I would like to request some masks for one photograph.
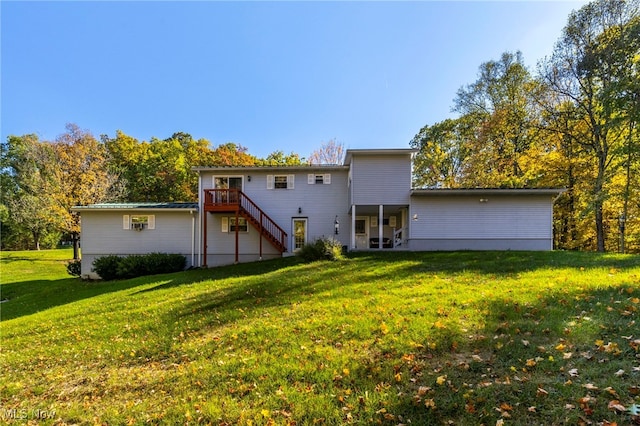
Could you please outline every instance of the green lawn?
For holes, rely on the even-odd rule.
[[[38,424],[297,424],[488,424],[628,424],[639,421],[640,397],[640,256],[566,252],[359,253],[344,261],[301,264],[294,258],[114,282],[85,282],[67,277],[64,264],[71,254],[70,250],[38,252],[3,252],[1,258],[1,302],[0,421],[38,420]]]

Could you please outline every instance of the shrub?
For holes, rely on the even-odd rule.
[[[75,260],[69,262],[66,267],[68,273],[73,276],[78,277],[82,276],[81,275],[81,261],[79,260]]]
[[[93,270],[104,280],[112,280],[118,278],[118,266],[120,262],[121,257],[114,255],[104,256],[104,257],[97,258],[92,262]]]
[[[176,272],[183,271],[186,264],[186,257],[176,254],[152,253],[145,255],[133,255],[120,257],[115,255],[106,256],[95,259],[93,263],[93,269],[102,279],[107,280],[132,278],[147,275]]]
[[[320,260],[339,260],[343,259],[342,246],[340,242],[333,239],[321,238],[307,244],[301,248],[298,254],[305,262],[310,262]]]

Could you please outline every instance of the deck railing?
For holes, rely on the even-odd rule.
[[[258,231],[269,239],[279,249],[283,252],[287,251],[287,233],[272,219],[252,200],[248,196],[238,189],[204,189],[204,195],[205,211],[238,211],[243,217],[247,218]]]

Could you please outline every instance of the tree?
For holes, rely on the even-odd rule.
[[[93,204],[116,200],[120,197],[121,189],[118,178],[110,168],[108,154],[105,146],[101,143],[89,132],[81,129],[76,124],[67,124],[65,133],[59,136],[53,146],[56,167],[54,168],[55,188],[54,200],[56,204],[57,214],[62,220],[61,230],[71,236],[74,249],[74,260],[79,258],[78,246],[80,229],[80,218],[78,213],[70,211],[73,206]]]
[[[57,213],[55,199],[57,184],[55,177],[55,155],[51,144],[40,141],[36,135],[26,135],[22,136],[9,136],[7,142],[2,147],[2,204],[8,209],[8,214],[3,231],[3,245],[8,236],[4,231],[11,230],[10,238],[16,240],[19,247],[24,234],[31,238],[33,248],[39,250],[43,239],[51,235],[56,236],[56,230],[60,227],[61,219]]]
[[[339,165],[343,164],[346,152],[345,151],[344,144],[336,141],[335,139],[332,139],[327,142],[322,144],[319,148],[312,152],[308,160],[310,164],[314,164],[321,165],[319,164],[332,165]]]
[[[536,112],[532,101],[537,85],[525,66],[520,52],[513,53],[505,52],[498,61],[493,60],[480,64],[478,81],[460,89],[454,102],[454,110],[462,114],[470,123],[474,123],[475,129],[473,138],[469,140],[470,147],[468,161],[474,170],[467,176],[474,176],[476,186],[524,186],[530,184],[524,178],[525,172],[522,167],[521,158],[535,141],[535,128]]]
[[[414,158],[413,171],[414,187],[445,188],[451,188],[458,187],[463,178],[462,173],[469,151],[467,147],[466,126],[463,118],[448,119],[430,126],[424,126],[412,140],[409,145],[419,151]]]
[[[220,145],[212,149],[210,143],[205,139],[194,140],[189,133],[179,132],[164,140],[153,138],[148,142],[138,140],[117,130],[115,138],[102,137],[112,160],[112,166],[124,177],[127,201],[149,202],[172,201],[196,201],[198,186],[197,174],[191,168],[198,166],[246,166],[256,164],[256,158],[248,153],[246,148],[231,142]]]
[[[568,21],[550,59],[542,64],[541,74],[546,86],[556,94],[555,98],[559,105],[572,104],[571,115],[571,137],[587,152],[591,154],[593,160],[594,178],[590,195],[596,231],[596,247],[598,251],[605,251],[604,203],[608,195],[605,190],[605,186],[612,173],[612,168],[616,163],[621,141],[617,118],[617,109],[609,108],[606,93],[613,93],[616,85],[612,72],[616,67],[617,56],[609,53],[599,55],[594,52],[606,52],[598,48],[603,34],[619,31],[638,15],[638,1],[608,0],[597,0],[571,13]]]
[[[265,158],[257,161],[257,165],[266,166],[291,166],[300,165],[304,164],[303,159],[296,153],[292,152],[289,154],[285,155],[284,152],[279,150],[271,153]]]

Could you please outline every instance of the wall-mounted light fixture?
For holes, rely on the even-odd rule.
[[[414,214],[412,217],[413,222],[414,221],[418,221],[418,214]]]
[[[298,207],[298,214],[301,214],[302,212],[302,207]]]
[[[480,203],[487,203],[489,200],[486,198],[480,198]]]
[[[340,225],[338,220],[338,216],[336,215],[334,222],[334,231],[337,236],[339,233],[339,227]]]
[[[251,175],[249,175],[247,176],[248,182],[251,182]]]

